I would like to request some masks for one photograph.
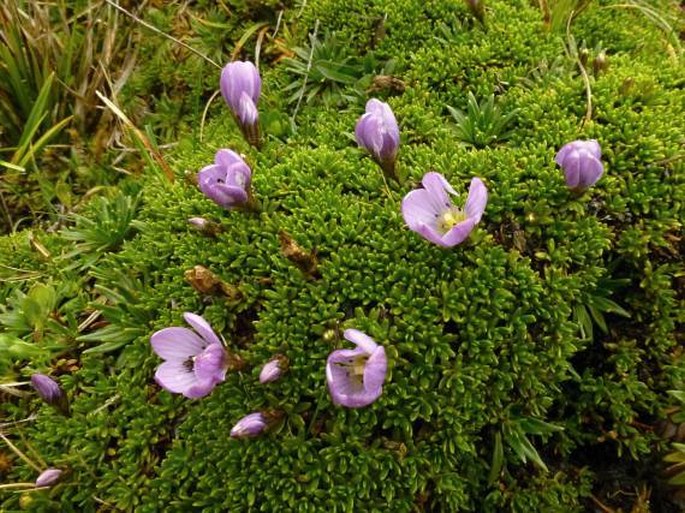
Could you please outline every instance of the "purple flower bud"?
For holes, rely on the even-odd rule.
[[[555,157],[555,162],[564,170],[566,184],[572,191],[580,193],[584,191],[597,182],[603,173],[603,165],[600,160],[601,156],[601,149],[599,143],[595,140],[578,140],[567,144],[562,147]]]
[[[276,355],[262,367],[259,377],[259,381],[263,384],[272,382],[278,380],[286,369],[288,362],[286,357],[282,355]]]
[[[366,406],[372,403],[380,397],[387,372],[387,359],[384,348],[363,332],[353,329],[349,329],[344,332],[344,337],[358,346],[353,350],[343,349],[333,351],[328,358],[326,368],[326,374],[329,390],[334,403],[351,408],[357,408]]]
[[[41,473],[37,479],[35,483],[36,487],[48,487],[56,484],[59,480],[63,471],[58,469],[50,468]]]
[[[470,185],[469,193],[463,208],[458,207],[453,204],[449,195],[457,194],[442,175],[436,172],[430,172],[425,174],[422,180],[423,188],[409,192],[402,201],[402,214],[408,227],[430,241],[443,247],[452,247],[466,240],[475,226],[480,220],[487,204],[487,188],[479,178],[473,178]]]
[[[210,223],[209,221],[201,217],[193,217],[188,219],[189,224],[201,231],[205,230],[209,225]]]
[[[69,411],[69,407],[67,398],[60,386],[55,380],[44,374],[36,373],[31,376],[31,384],[38,394],[45,402],[59,410],[66,415]]]
[[[255,146],[259,145],[258,113],[257,106],[261,89],[261,79],[258,71],[252,62],[235,61],[226,65],[221,72],[220,85],[221,92],[227,104],[235,116],[242,131],[248,141]]]
[[[234,438],[241,438],[254,437],[262,433],[267,428],[267,420],[264,414],[260,412],[256,412],[248,415],[239,420],[237,424],[231,429],[230,436]]]
[[[41,397],[45,401],[51,404],[59,400],[59,399],[63,393],[58,383],[48,376],[40,373],[36,373],[31,376],[31,384]]]
[[[195,229],[202,234],[208,237],[216,237],[222,230],[222,226],[214,222],[201,217],[193,217],[188,219],[188,223]]]
[[[198,184],[201,191],[209,198],[223,208],[229,209],[249,204],[251,199],[251,169],[238,154],[231,150],[225,149],[219,149],[215,156],[215,163],[202,169],[198,174]]]
[[[400,139],[399,129],[394,115],[389,105],[376,99],[370,99],[366,105],[366,113],[358,120],[355,130],[355,134],[358,144],[367,150],[381,167],[387,176],[397,180],[398,178],[395,168]]]

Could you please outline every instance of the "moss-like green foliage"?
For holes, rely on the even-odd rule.
[[[608,49],[609,69],[591,78],[593,121],[582,125],[586,109],[585,89],[576,63],[565,54],[565,36],[546,30],[540,11],[528,2],[488,1],[485,28],[473,20],[464,2],[327,0],[307,3],[296,23],[312,29],[315,21],[364,55],[373,37],[377,58],[397,59],[396,75],[406,83],[405,93],[388,98],[403,133],[398,166],[405,179],[401,185],[385,184],[381,172],[350,138],[365,99],[345,101],[339,110],[304,103],[297,117],[298,130],[285,141],[271,136],[259,153],[245,144],[227,111],[206,126],[204,142],[190,137],[180,142],[171,163],[179,178],[173,185],[152,174],[144,183],[134,238],[99,260],[88,281],[89,290],[128,290],[131,304],[111,302],[105,320],[142,330],[115,353],[81,354],[79,368],[61,369],[61,381],[73,403],[70,419],[32,401],[8,402],[3,408],[14,418],[38,408],[38,418],[17,428],[48,464],[69,470],[60,486],[24,497],[24,506],[39,511],[96,511],[99,507],[141,511],[455,512],[462,511],[563,512],[589,510],[589,495],[612,486],[633,491],[638,470],[656,481],[658,468],[646,456],[663,449],[651,428],[668,400],[665,391],[681,386],[684,375],[680,349],[685,318],[681,232],[685,191],[685,68],[662,31],[632,10],[589,7],[571,25],[576,41]],[[249,366],[231,375],[207,398],[193,402],[161,390],[152,377],[160,359],[150,350],[149,335],[165,326],[181,326],[184,310],[202,314]],[[430,169],[442,173],[462,193],[473,176],[483,177],[491,196],[483,219],[467,243],[445,251],[406,229],[399,208],[401,199]],[[367,333],[386,348],[390,366],[382,397],[367,409],[349,410],[332,405],[326,387],[324,365],[329,352],[344,345],[342,330],[351,326]],[[183,178],[184,170],[200,170],[222,146],[244,152],[254,171],[253,183],[261,213],[223,212]],[[510,138],[478,150],[460,143],[446,105],[465,109],[469,91],[480,99],[495,94],[504,112],[516,111]],[[582,197],[572,196],[552,158],[564,142],[593,137],[601,142],[606,175]],[[199,295],[184,279],[184,272],[199,263],[242,291],[240,302]],[[247,413],[267,408],[284,412],[283,421],[264,437],[239,441],[229,438],[230,427]],[[280,254],[278,236],[284,229],[306,250],[317,250],[320,279],[310,279]],[[281,89],[292,77],[278,65],[264,73],[266,105],[285,104]],[[259,367],[277,352],[290,359],[289,371],[275,384],[259,385]],[[187,227],[191,216],[203,216],[223,226],[215,239]],[[0,239],[14,266],[36,265],[36,257],[11,250],[17,239]],[[9,476],[15,480],[34,480],[33,471],[17,461]],[[97,344],[83,335],[73,343],[74,353]],[[20,494],[1,496],[7,509],[16,509]],[[591,337],[581,326],[595,323]]]

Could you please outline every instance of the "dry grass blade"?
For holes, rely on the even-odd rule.
[[[154,146],[146,134],[136,127],[134,123],[128,117],[117,105],[98,91],[95,93],[100,99],[121,121],[124,125],[134,136],[135,140],[141,144],[147,152],[147,155],[151,157],[160,167],[169,181],[173,183],[175,179],[173,172],[157,149]]]

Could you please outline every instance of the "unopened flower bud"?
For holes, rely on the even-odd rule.
[[[61,477],[61,475],[63,472],[62,470],[53,468],[49,468],[41,473],[37,479],[35,483],[36,487],[48,487],[53,485],[57,483]]]
[[[31,384],[41,398],[50,405],[56,408],[61,412],[66,415],[69,413],[69,406],[67,398],[63,391],[57,382],[45,374],[36,373],[31,376]]]
[[[589,56],[590,51],[586,48],[584,48],[580,50],[579,55],[579,60],[583,67],[586,66]]]
[[[230,436],[234,438],[246,438],[258,436],[260,434],[266,429],[267,425],[266,417],[260,412],[256,412],[248,415],[239,420],[233,428],[231,429]]]
[[[387,177],[399,181],[399,176],[396,169],[396,163],[400,140],[399,126],[390,107],[387,103],[374,99],[367,101],[365,112],[359,119],[355,128],[355,136],[359,145],[368,151],[381,168]]]
[[[603,49],[595,58],[593,61],[593,72],[596,77],[601,73],[607,70],[608,66],[608,58],[605,51]]]
[[[287,368],[288,364],[288,359],[283,355],[276,355],[262,367],[259,377],[259,381],[263,384],[272,382],[278,380]]]
[[[222,227],[218,224],[214,222],[201,217],[192,217],[188,219],[188,223],[195,229],[204,235],[210,237],[214,237],[222,231]]]
[[[555,157],[555,161],[564,171],[566,183],[569,188],[576,193],[580,194],[598,181],[603,173],[603,165],[601,161],[601,149],[599,143],[595,140],[578,140],[567,144],[562,147]]]
[[[233,113],[238,124],[246,140],[255,147],[259,147],[260,140],[257,105],[261,90],[261,80],[258,70],[252,62],[235,61],[228,64],[223,68],[220,80],[220,88],[224,99]]]

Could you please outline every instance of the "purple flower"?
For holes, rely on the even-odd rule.
[[[288,364],[287,358],[282,355],[276,355],[263,366],[260,373],[259,378],[260,383],[265,384],[278,380],[286,369]]]
[[[51,486],[57,482],[60,478],[63,471],[58,469],[50,468],[42,472],[36,480],[35,485],[37,487],[46,487]]]
[[[428,240],[443,247],[451,247],[461,243],[467,238],[475,226],[480,220],[487,204],[487,188],[479,178],[473,178],[471,182],[468,196],[463,209],[455,206],[452,202],[448,194],[457,194],[442,175],[436,172],[430,172],[425,174],[422,180],[423,189],[419,189],[409,192],[404,198],[402,204],[402,213],[405,221],[410,229],[418,233]]]
[[[366,113],[358,120],[355,130],[355,134],[358,144],[370,152],[374,159],[381,167],[386,175],[394,179],[398,178],[395,168],[396,159],[400,140],[399,129],[394,115],[389,105],[376,99],[370,99],[366,105]]]
[[[209,198],[223,208],[229,209],[250,203],[251,198],[251,171],[249,167],[238,154],[231,150],[225,149],[219,149],[215,156],[215,164],[204,167],[198,174],[198,184],[201,191]]]
[[[183,319],[192,326],[193,330],[180,327],[171,327],[160,330],[153,334],[150,341],[154,352],[165,360],[158,368],[155,375],[156,382],[165,389],[174,393],[180,393],[189,398],[198,398],[203,397],[210,393],[217,384],[224,381],[227,368],[227,354],[221,342],[210,326],[201,316],[186,312]]]
[[[69,409],[68,400],[62,389],[56,381],[44,374],[36,373],[31,376],[31,384],[41,398],[47,403],[55,407],[63,413],[68,415]]]
[[[254,437],[262,433],[266,428],[268,424],[265,415],[260,412],[255,412],[244,417],[231,429],[230,436],[234,438],[239,438]]]
[[[380,346],[371,338],[359,330],[353,329],[346,329],[343,337],[357,345],[356,349],[342,349],[334,351],[328,357],[326,368],[327,383],[334,403],[347,407],[354,408],[364,407],[372,403],[380,397],[387,370],[387,360],[384,348]]]
[[[572,190],[578,192],[582,192],[597,182],[603,173],[603,165],[600,160],[601,156],[601,149],[599,143],[595,139],[586,141],[580,140],[574,141],[563,146],[555,157],[555,162],[563,169],[567,186]]]
[[[259,141],[257,104],[259,99],[261,88],[261,79],[258,71],[252,62],[235,61],[228,64],[222,70],[220,81],[221,92],[226,102],[234,114],[243,133],[250,144],[257,146]]]

